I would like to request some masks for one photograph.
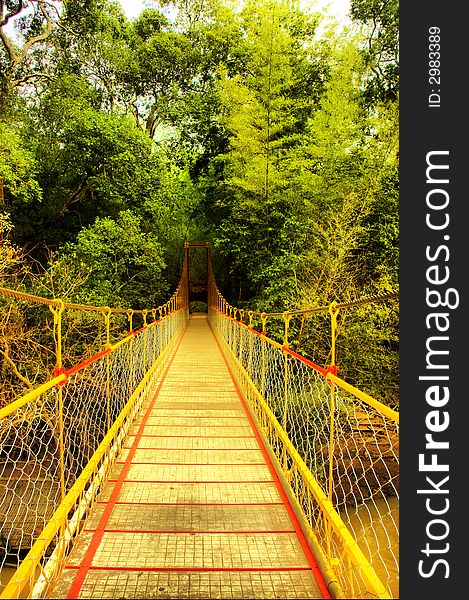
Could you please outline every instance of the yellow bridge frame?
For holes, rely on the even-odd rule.
[[[331,428],[329,491],[325,491],[318,483],[265,399],[264,390],[257,387],[235,351],[233,341],[242,331],[250,345],[256,336],[264,345],[274,348],[290,360],[309,362],[290,350],[288,344],[288,326],[292,313],[277,313],[284,318],[285,328],[284,345],[265,335],[266,313],[260,313],[264,331],[259,333],[252,328],[253,311],[245,311],[229,305],[217,289],[209,262],[208,293],[209,322],[235,375],[237,382],[258,425],[260,433],[276,462],[279,474],[285,484],[293,506],[323,573],[333,597],[368,597],[391,598],[389,590],[380,579],[333,505],[331,498],[335,391],[338,387],[375,410],[397,426],[399,422],[399,414],[337,376],[332,368],[321,373],[330,384]],[[138,336],[145,336],[152,327],[167,327],[166,342],[152,365],[132,392],[124,408],[113,423],[108,422],[108,432],[69,491],[65,490],[63,475],[63,455],[61,489],[62,501],[12,578],[0,595],[4,599],[19,598],[26,587],[31,586],[38,576],[45,591],[54,579],[73,539],[97,494],[145,397],[157,379],[168,356],[187,325],[189,299],[187,262],[177,291],[163,307],[140,312],[144,320],[144,327],[136,332],[132,331],[132,318],[135,311],[68,304],[56,299],[51,301],[0,287],[0,295],[48,305],[54,316],[57,351],[57,376],[0,410],[0,420],[7,418],[26,405],[37,401],[45,394],[55,388],[61,407],[62,386],[70,375],[63,369],[61,354],[61,316],[65,308],[99,311],[103,314],[106,328],[106,347],[95,360],[108,360],[119,347],[128,346],[132,358],[132,346]],[[110,345],[109,322],[112,312],[127,313],[131,332],[116,344]],[[330,313],[332,333],[332,362],[334,366],[337,315],[341,305],[334,303],[323,309]],[[45,567],[41,561],[54,540],[56,546]],[[153,323],[147,324],[147,314],[153,314]],[[89,362],[73,369],[87,368]],[[249,315],[249,323],[244,323],[245,314]],[[262,381],[266,374],[260,374]]]

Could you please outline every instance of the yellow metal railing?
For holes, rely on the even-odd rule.
[[[146,311],[137,311],[84,306],[34,296],[2,288],[0,295],[15,301],[48,305],[53,314],[56,364],[56,376],[0,409],[0,569],[15,570],[1,593],[0,598],[47,597],[47,590],[58,574],[88,513],[111,469],[115,459],[131,429],[133,421],[155,384],[178,338],[182,335],[188,319],[187,271],[183,268],[183,277],[177,290],[165,305]],[[65,310],[93,311],[104,315],[105,340],[104,349],[67,370],[62,363],[62,319]],[[113,314],[122,314],[128,319],[130,331],[118,342],[110,344],[110,319]],[[137,313],[144,323],[137,331],[133,331],[133,320]]]
[[[253,313],[230,306],[219,292],[213,279],[210,284],[209,317],[211,325],[225,353],[262,434],[291,493],[292,501],[300,514],[306,533],[334,597],[357,598],[398,598],[398,554],[399,460],[398,451],[399,413],[338,377],[335,366],[335,351],[337,315],[341,305],[335,303],[322,309],[329,314],[331,325],[331,368],[320,367],[290,349],[288,343],[288,330],[292,313],[277,313],[284,323],[284,344],[278,342],[265,335],[267,314],[261,313],[262,332],[252,328]],[[384,299],[395,298],[394,293]]]

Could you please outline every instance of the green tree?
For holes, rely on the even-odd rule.
[[[319,103],[319,108],[310,120],[305,141],[301,149],[302,173],[296,180],[292,175],[292,182],[305,199],[304,226],[309,232],[304,254],[304,269],[300,269],[303,303],[326,304],[338,298],[345,300],[355,298],[379,279],[376,265],[385,259],[389,265],[388,274],[397,282],[397,251],[396,238],[389,239],[397,230],[398,214],[395,199],[390,196],[388,206],[382,190],[390,185],[389,179],[396,171],[398,148],[398,131],[397,112],[393,105],[377,105],[370,110],[363,100],[361,83],[367,71],[356,44],[350,41],[337,48],[325,91]],[[376,236],[383,218],[387,219],[389,244],[380,252]],[[372,238],[378,246],[371,247]]]
[[[184,34],[171,30],[168,22],[158,11],[147,9],[133,25],[130,45],[132,58],[122,75],[133,96],[138,100],[135,106],[135,113],[139,121],[143,121],[146,132],[153,139],[158,126],[171,120],[171,113],[175,111],[174,104],[178,102],[181,93],[189,88],[195,75],[196,50]]]
[[[131,27],[119,3],[114,0],[89,0],[84,3],[79,1],[67,2],[63,14],[61,24],[54,37],[55,51],[51,59],[56,76],[72,75],[85,77],[88,83],[99,94],[100,108],[106,111],[113,111],[117,107],[132,114],[135,97],[130,97],[125,88],[122,73],[132,59],[132,51],[129,45],[131,34]]]
[[[363,50],[372,75],[368,78],[366,93],[368,100],[372,103],[379,101],[389,101],[394,102],[398,99],[399,83],[399,0],[351,0],[350,14],[353,20],[363,25],[366,42]]]
[[[39,244],[56,248],[63,242],[72,240],[83,226],[91,224],[97,216],[116,215],[122,209],[140,206],[160,188],[160,169],[158,157],[152,151],[151,141],[135,124],[131,117],[126,117],[118,112],[106,112],[100,109],[99,94],[80,77],[69,75],[58,79],[43,98],[37,114],[31,116],[29,127],[31,152],[37,157],[39,168],[37,177],[43,191],[43,201],[29,204],[27,210],[16,201],[11,207],[11,214],[17,227],[16,238],[21,244]]]
[[[14,91],[23,87],[35,81],[47,79],[48,74],[42,70],[41,64],[34,60],[34,55],[38,47],[47,43],[58,20],[58,14],[56,8],[45,0],[0,0],[0,119],[4,116],[8,104]]]
[[[0,187],[0,211],[14,202],[24,205],[41,199],[42,191],[37,179],[39,167],[34,155],[26,146],[21,134],[21,129],[4,121],[0,121],[0,179],[3,183]]]
[[[166,300],[169,294],[168,286],[164,276],[165,265],[163,248],[155,236],[143,231],[142,220],[130,210],[120,211],[115,220],[110,217],[97,218],[93,224],[82,229],[77,236],[76,242],[66,245],[61,255],[60,262],[67,265],[66,269],[72,272],[89,272],[89,278],[74,294],[75,301],[102,306],[109,306],[140,309],[156,307]]]
[[[214,242],[232,264],[243,282],[244,297],[252,296],[255,288],[257,297],[272,301],[272,264],[276,257],[284,257],[291,247],[284,230],[285,222],[298,212],[297,204],[290,180],[298,147],[301,143],[308,117],[314,112],[315,100],[319,97],[325,72],[324,62],[319,59],[319,51],[313,42],[317,16],[302,14],[296,2],[275,2],[263,0],[248,2],[238,17],[244,37],[246,59],[243,73],[232,75],[225,69],[222,73],[220,91],[223,108],[220,121],[229,133],[229,152],[213,161],[224,161],[223,182],[214,198],[214,207],[218,214],[219,221]],[[262,297],[262,289],[270,292]],[[279,286],[279,291],[285,290],[285,286]],[[257,251],[252,252],[253,243]]]

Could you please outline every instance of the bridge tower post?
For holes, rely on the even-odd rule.
[[[209,242],[186,242],[184,244],[184,259],[186,267],[188,294],[189,294],[188,303],[192,301],[199,301],[205,303],[208,308],[210,294],[209,285],[211,269],[211,250]],[[200,249],[205,252],[197,251]]]

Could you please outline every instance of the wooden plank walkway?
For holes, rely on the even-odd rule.
[[[205,317],[199,314],[191,318],[189,326],[155,394],[143,408],[124,449],[86,524],[50,598],[232,599],[305,599],[330,597],[266,451]]]

